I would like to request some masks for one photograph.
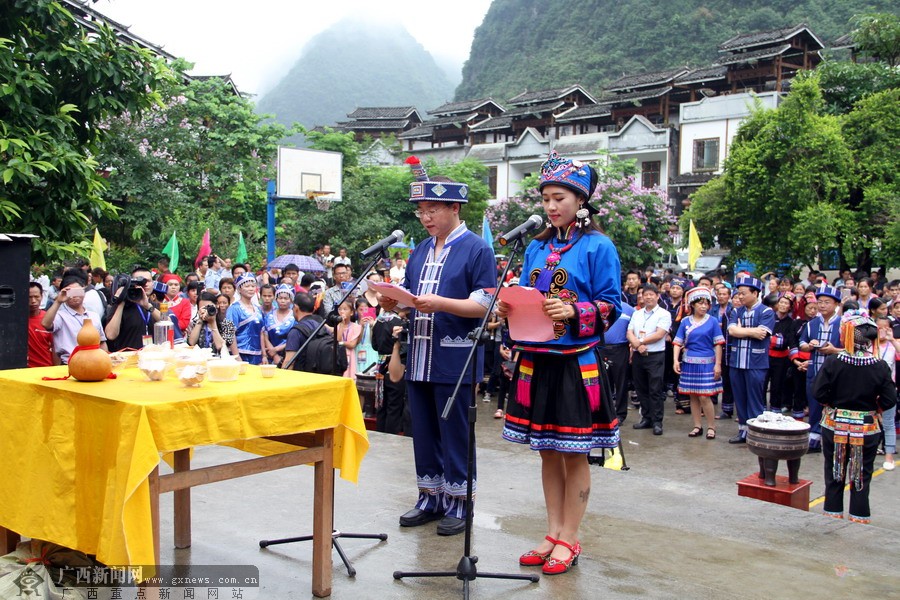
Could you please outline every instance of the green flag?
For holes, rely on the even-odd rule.
[[[245,243],[242,232],[239,232],[239,240],[238,247],[235,259],[235,263],[245,263],[247,260],[247,251]]]
[[[169,257],[170,262],[169,271],[173,273],[177,273],[179,258],[179,246],[175,231],[162,251],[163,254]]]

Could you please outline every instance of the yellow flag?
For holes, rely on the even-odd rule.
[[[106,265],[104,255],[104,251],[108,248],[105,242],[101,237],[97,228],[95,230],[92,247],[90,255],[90,263],[93,268],[99,267],[106,271]]]
[[[689,225],[688,257],[689,267],[690,271],[694,269],[697,260],[701,255],[703,250],[699,236],[692,220],[690,220]]]

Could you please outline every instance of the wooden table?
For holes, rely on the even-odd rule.
[[[280,371],[274,379],[264,379],[255,367],[235,383],[205,383],[199,388],[184,389],[176,380],[146,383],[138,370],[125,370],[118,379],[95,383],[41,380],[41,376],[65,374],[65,367],[0,371],[0,482],[0,546],[13,549],[19,533],[97,555],[98,561],[111,565],[157,564],[160,556],[159,493],[174,492],[174,535],[176,548],[191,545],[190,487],[305,464],[314,463],[313,557],[312,591],[315,596],[330,596],[332,568],[332,528],[334,468],[340,468],[342,477],[356,482],[359,466],[368,445],[356,391],[350,379]],[[254,458],[191,470],[190,449],[207,444],[224,444],[259,454]],[[159,475],[159,455],[171,452],[174,473]]]

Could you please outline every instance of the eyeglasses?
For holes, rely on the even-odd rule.
[[[421,219],[427,216],[429,218],[433,218],[435,215],[443,210],[443,208],[436,208],[425,211],[423,210],[415,210],[413,214],[418,218]]]

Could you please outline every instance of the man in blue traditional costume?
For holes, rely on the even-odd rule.
[[[735,284],[742,303],[731,315],[728,326],[729,364],[732,391],[739,420],[739,431],[737,435],[729,439],[729,443],[745,443],[747,434],[747,420],[758,416],[765,411],[765,381],[769,366],[768,349],[775,321],[774,311],[762,303],[761,294],[764,285],[758,278],[746,276],[737,278]]]
[[[812,393],[813,383],[827,356],[840,353],[842,348],[840,336],[840,315],[836,312],[841,299],[840,295],[834,287],[823,285],[816,289],[816,297],[819,314],[806,323],[800,333],[799,350],[810,353],[810,360],[806,375],[806,392],[809,409],[810,439],[809,452],[821,452],[821,428],[822,406]]]
[[[465,372],[462,386],[447,421],[440,417],[448,398],[452,393],[473,343],[467,336],[479,323],[490,303],[490,295],[483,290],[496,286],[494,252],[481,237],[468,230],[460,218],[460,209],[468,200],[468,187],[462,183],[429,179],[417,158],[411,156],[407,161],[417,178],[411,185],[410,201],[416,204],[416,215],[431,237],[416,246],[408,261],[404,286],[418,297],[410,315],[409,345],[406,368],[407,391],[414,432],[414,451],[419,496],[414,507],[399,518],[401,526],[412,527],[440,519],[437,530],[438,535],[454,535],[464,531],[466,512],[466,466],[468,438],[468,410],[472,401],[471,370],[475,369],[475,380],[482,380],[483,350],[479,349],[475,363]],[[396,302],[382,301],[383,309],[392,310]]]

